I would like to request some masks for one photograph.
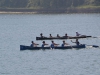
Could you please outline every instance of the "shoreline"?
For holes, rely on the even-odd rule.
[[[48,13],[46,14],[50,13],[52,14],[53,13],[100,13],[100,8],[68,8],[66,9],[0,9],[0,14],[45,14]]]
[[[0,11],[0,14],[37,14],[37,12],[13,12],[9,11],[11,12]]]

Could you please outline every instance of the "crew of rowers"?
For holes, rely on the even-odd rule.
[[[43,36],[42,32],[40,35],[40,37],[44,38],[42,37],[46,37],[44,36]],[[51,39],[53,37],[50,33],[49,36]],[[66,32],[65,36],[62,37],[68,37]],[[56,37],[60,37],[58,33]]]
[[[62,37],[64,37],[66,38],[71,37],[67,35],[67,33],[63,36]],[[82,35],[77,32],[76,33],[76,36],[80,36]],[[42,37],[46,37],[44,36],[43,36],[42,32],[40,35],[40,37],[44,38]],[[51,39],[53,37],[50,33],[49,36]],[[59,35],[58,33],[56,37],[60,38],[61,36],[59,36]]]
[[[56,44],[54,41],[50,41],[52,42],[50,46],[51,48],[56,47],[60,44]],[[63,42],[61,46],[62,47],[70,46],[70,44],[69,44],[64,41]],[[34,47],[38,47],[36,46],[40,44],[37,44],[32,41],[31,43],[33,43],[29,46]],[[72,43],[76,43],[76,45],[80,45],[80,44],[77,38],[75,42],[74,42],[71,40]],[[46,44],[44,40],[42,43],[42,47],[46,47],[44,46],[48,45],[50,44]]]
[[[49,46],[51,47],[55,47],[59,45],[60,44],[56,44],[54,41],[50,41],[53,43]],[[63,42],[61,46],[62,47],[69,46],[69,44],[64,41]],[[37,44],[32,41],[31,44],[32,42],[31,47],[38,47],[36,46],[40,44]],[[72,43],[76,43],[76,45],[80,45],[79,41],[78,40],[77,38],[75,42],[74,42],[71,40]],[[49,45],[45,43],[45,41],[42,42],[42,47],[46,47],[44,46]],[[69,37],[66,32],[65,36],[62,37],[68,38]],[[79,36],[82,35],[77,32],[76,33],[76,36]],[[42,33],[41,32],[40,37],[44,37]],[[52,35],[50,33],[50,38],[52,38]],[[58,37],[60,37],[58,33],[57,36]]]

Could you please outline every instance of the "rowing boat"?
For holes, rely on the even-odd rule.
[[[51,48],[52,47],[34,47],[22,45],[20,45],[20,50],[34,50],[47,49],[66,49],[79,48],[77,49],[81,48],[85,48],[86,47],[85,44],[81,44],[83,45],[76,45],[63,47],[59,46]]]
[[[36,40],[46,40],[59,39],[75,39],[84,38],[88,38],[93,36],[72,36],[74,37],[70,36],[68,37],[36,37]]]
[[[59,46],[51,48],[52,47],[34,47],[22,45],[20,45],[20,50],[37,50],[44,49],[42,50],[47,49],[71,49],[75,48],[78,49],[91,47],[98,48],[100,47],[96,45],[90,45],[83,44],[79,45],[67,46],[63,47]]]

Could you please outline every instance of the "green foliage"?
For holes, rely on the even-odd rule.
[[[22,8],[27,6],[28,0],[0,0],[0,7],[5,8]]]
[[[59,8],[57,9],[62,8],[74,7],[84,4],[84,0],[29,0],[28,7],[34,7],[47,8],[53,8],[51,9]]]
[[[95,0],[95,5],[100,6],[100,0]]]
[[[91,5],[100,6],[100,0],[0,0],[0,8],[34,8],[38,9],[36,8],[43,9],[50,9],[48,8],[55,9],[59,9],[59,8],[63,9],[73,7],[77,7],[87,5]]]

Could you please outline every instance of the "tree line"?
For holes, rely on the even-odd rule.
[[[25,8],[40,9],[47,9],[45,8],[50,9],[48,8],[53,9],[54,9],[65,8],[63,9],[71,7],[76,7],[85,5],[89,5],[100,6],[100,0],[0,0],[0,8]]]

